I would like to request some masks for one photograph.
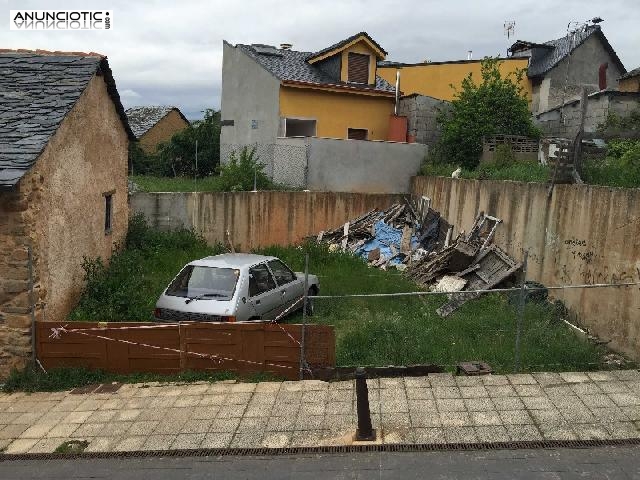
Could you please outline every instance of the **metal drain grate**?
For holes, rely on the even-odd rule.
[[[46,454],[0,454],[0,462],[20,460],[33,460],[111,458],[153,457],[192,457],[215,456],[264,456],[318,454],[340,454],[366,452],[411,452],[454,451],[534,449],[578,448],[640,445],[640,439],[622,439],[618,440],[558,440],[482,443],[432,444],[388,444],[340,446],[267,448],[231,448],[176,450],[113,452],[86,452],[74,454],[58,454],[54,453]]]

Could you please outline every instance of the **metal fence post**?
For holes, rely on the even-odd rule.
[[[522,282],[520,292],[518,310],[516,330],[515,349],[515,362],[514,369],[515,373],[519,372],[521,359],[520,345],[521,341],[521,333],[524,314],[526,297],[526,280],[528,256],[528,249],[524,253],[522,265]]]
[[[304,380],[305,358],[305,336],[306,322],[308,299],[308,273],[309,255],[307,252],[305,255],[304,287],[303,298],[303,304],[302,325],[301,330],[300,353],[300,363],[299,367],[300,369],[299,376],[300,380]]]

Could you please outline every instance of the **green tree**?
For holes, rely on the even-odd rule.
[[[157,155],[160,163],[164,165],[165,175],[182,176],[191,176],[195,174],[201,177],[213,174],[220,162],[219,154],[220,146],[220,112],[212,109],[206,109],[203,120],[194,122],[188,127],[174,135],[169,142],[163,144],[159,147]],[[195,166],[197,140],[198,162],[197,173]]]
[[[166,166],[162,165],[156,155],[152,154],[148,154],[142,149],[137,141],[129,143],[129,173],[132,175],[147,175],[162,176],[166,175]]]
[[[501,62],[498,58],[485,57],[481,65],[481,82],[476,85],[471,73],[463,80],[460,90],[456,90],[450,109],[441,113],[437,120],[443,132],[435,150],[436,158],[443,162],[459,165],[473,170],[478,164],[482,149],[482,137],[500,134],[538,137],[540,133],[533,123],[525,93],[520,83],[525,72],[521,70],[503,77],[498,69]]]

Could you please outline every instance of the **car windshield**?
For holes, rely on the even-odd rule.
[[[240,271],[236,269],[187,265],[179,274],[166,290],[166,295],[191,298],[199,297],[197,298],[220,300],[228,300],[232,298],[236,287]]]

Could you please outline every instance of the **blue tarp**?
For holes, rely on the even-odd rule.
[[[396,253],[400,252],[400,245],[402,237],[402,230],[392,227],[381,220],[374,224],[375,237],[367,241],[359,248],[354,252],[358,255],[367,258],[370,251],[380,248],[381,255],[388,259],[393,255],[390,245],[394,245]],[[414,234],[411,239],[411,248],[417,248],[419,244],[417,238]],[[395,257],[390,263],[395,264],[401,263],[402,258]]]

